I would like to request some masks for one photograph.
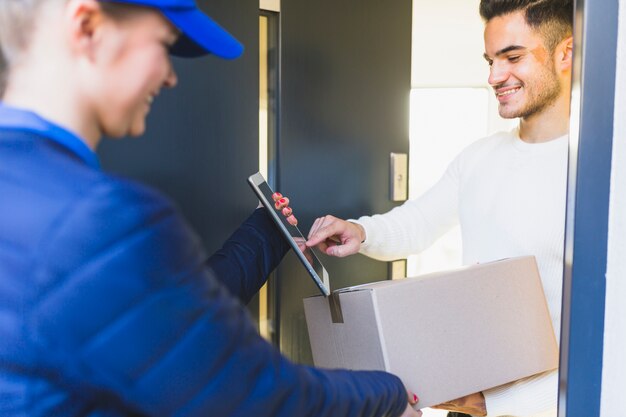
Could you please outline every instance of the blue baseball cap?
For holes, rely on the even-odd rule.
[[[118,3],[124,3],[153,8],[158,10],[181,32],[181,36],[171,49],[171,54],[182,57],[196,57],[208,54],[212,54],[227,59],[233,59],[239,57],[243,51],[243,45],[234,37],[198,8],[195,0],[99,0]]]

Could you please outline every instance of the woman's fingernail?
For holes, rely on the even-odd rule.
[[[286,220],[293,226],[297,226],[298,222],[295,216],[291,215],[289,216],[288,216]]]
[[[275,202],[282,198],[283,197],[281,193],[277,192],[275,192],[272,196],[272,197]]]
[[[285,197],[278,199],[275,203],[275,208],[278,210],[288,206],[289,204],[289,199]]]
[[[418,396],[415,394],[413,394],[413,399],[414,403],[417,403],[419,400]]]
[[[290,207],[286,207],[282,209],[282,214],[286,217],[288,217],[292,215],[292,209]]]

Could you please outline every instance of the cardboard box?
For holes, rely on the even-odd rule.
[[[418,394],[421,408],[438,404],[558,367],[558,348],[534,256],[509,259],[394,281],[383,281],[334,291],[330,297],[317,296],[304,299],[305,312],[315,366],[367,370],[385,370],[399,376],[410,390]]]

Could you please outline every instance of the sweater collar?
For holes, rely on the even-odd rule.
[[[535,152],[539,153],[546,152],[550,152],[553,150],[557,152],[561,152],[565,146],[567,149],[569,134],[564,135],[544,142],[534,143],[529,143],[522,140],[519,135],[519,126],[511,131],[512,145],[518,150],[524,152]]]

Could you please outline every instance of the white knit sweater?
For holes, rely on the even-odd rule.
[[[396,259],[420,252],[426,248],[453,226],[460,223],[463,243],[463,264],[469,264],[531,254],[536,257],[553,323],[558,340],[560,324],[568,150],[567,136],[539,144],[529,144],[519,139],[518,130],[505,133],[499,133],[475,142],[459,154],[439,181],[420,198],[409,201],[385,214],[361,217],[358,221],[366,230],[366,240],[361,248],[361,253],[380,260]],[[489,416],[556,416],[558,377],[555,371],[484,392]]]

